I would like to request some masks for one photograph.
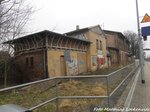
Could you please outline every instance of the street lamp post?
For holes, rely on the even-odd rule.
[[[144,75],[144,67],[143,69],[144,63],[143,51],[142,42],[141,33],[140,28],[139,15],[138,4],[138,0],[136,0],[136,7],[137,19],[137,23],[138,35],[139,49],[140,65],[141,71],[141,81],[144,85],[145,82]]]

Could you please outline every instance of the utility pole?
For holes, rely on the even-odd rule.
[[[139,15],[138,2],[138,0],[136,0],[136,7],[137,19],[137,23],[138,35],[139,49],[140,65],[141,71],[141,81],[143,85],[145,83],[144,74],[144,67],[143,69],[144,65],[144,59],[143,55],[144,57],[143,52],[143,48],[142,41],[140,28]]]

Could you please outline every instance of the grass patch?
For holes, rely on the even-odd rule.
[[[81,96],[79,95],[86,96],[103,96],[107,94],[106,87],[106,86],[97,83],[92,85],[86,84],[80,81],[76,81],[72,80],[66,83],[64,83],[60,85],[60,89],[62,90],[61,92],[62,94],[60,95],[66,95],[66,93],[65,91],[71,92],[68,94],[71,96]],[[87,110],[85,109],[91,107],[91,105],[100,105],[100,104],[102,100],[103,99],[86,99],[78,100],[74,99],[74,100],[67,99],[63,99],[62,101],[61,99],[60,105],[60,109],[64,112],[70,112],[74,110],[74,111],[81,110]]]
[[[106,75],[115,71],[121,68],[122,67],[116,66],[115,67],[107,68],[102,69],[94,71],[89,72],[82,74],[79,75]]]
[[[14,90],[10,92],[1,93],[0,96],[0,105],[4,104],[8,104],[12,103],[13,104],[17,104],[27,108],[29,108],[45,101],[54,97],[55,97],[56,93],[56,89],[55,87],[49,88],[48,84],[47,82],[46,87],[44,84],[40,85],[37,85],[24,88],[18,90]],[[96,83],[97,84],[90,84],[90,85],[84,82],[72,80],[71,80],[64,82],[60,83],[58,87],[60,97],[61,96],[97,96],[106,95],[106,88],[104,85]],[[96,104],[101,104],[99,103],[103,100],[90,100],[85,99],[83,100],[77,100],[77,99],[73,101],[68,99],[61,99],[63,100],[59,100],[59,108],[65,112],[69,112],[70,109],[75,109],[76,107],[81,108]],[[41,108],[36,110],[36,112],[47,112],[52,111],[52,112],[56,110],[56,103],[55,101],[45,106],[44,106]]]

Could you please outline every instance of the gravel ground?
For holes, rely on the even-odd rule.
[[[125,89],[119,99],[116,105],[114,106],[117,108],[123,108],[124,107],[124,103],[125,103],[127,97],[132,85],[136,75],[134,75],[130,80],[125,88]]]

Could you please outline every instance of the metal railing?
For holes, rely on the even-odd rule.
[[[138,67],[138,62],[134,62],[136,63],[131,64],[120,69],[107,75],[100,75],[78,76],[65,76],[50,78],[33,82],[15,86],[2,89],[0,89],[0,104],[9,103],[15,103],[20,104],[25,107],[29,108],[30,111],[39,111],[43,111],[42,108],[47,109],[58,112],[62,110],[67,111],[64,109],[75,109],[73,105],[73,107],[68,107],[72,104],[78,106],[77,110],[82,109],[91,111],[95,107],[96,107],[100,106],[104,108],[107,107],[114,107],[121,94],[129,81]],[[18,98],[17,102],[13,102],[6,100],[4,103],[1,99],[4,97],[12,96],[8,94],[17,94],[17,96],[21,94],[23,90],[23,93],[33,94],[32,95],[23,99],[19,97],[23,101],[21,102]],[[34,102],[33,98],[33,104],[24,104],[24,100],[28,100],[30,103],[32,97],[36,97],[35,98],[36,101],[38,97],[45,97],[42,99]],[[5,92],[6,96],[3,94]],[[39,96],[37,95],[40,94]],[[20,96],[23,97],[25,96]]]

